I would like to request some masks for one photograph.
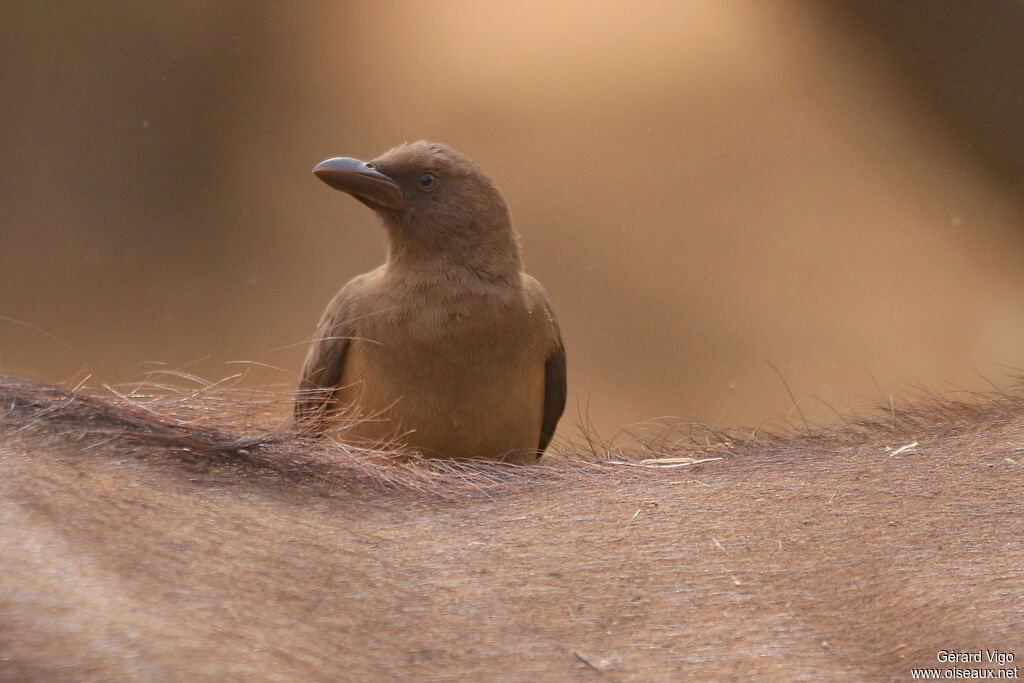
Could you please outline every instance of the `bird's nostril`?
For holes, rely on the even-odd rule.
[[[369,169],[376,169],[376,165],[375,164],[371,162],[367,162],[366,164],[365,162],[365,167]]]

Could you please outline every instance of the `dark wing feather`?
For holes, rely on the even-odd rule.
[[[567,391],[566,366],[566,354],[557,323],[550,305],[545,298],[544,303],[553,329],[556,345],[553,351],[545,361],[545,389],[543,415],[539,445],[540,452],[544,451],[551,441],[565,406]]]
[[[304,364],[294,407],[296,424],[301,428],[313,429],[331,407],[342,379],[349,343],[355,332],[350,321],[349,293],[351,288],[349,283],[334,298],[322,318]]]

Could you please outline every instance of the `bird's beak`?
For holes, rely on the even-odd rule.
[[[388,209],[395,210],[403,208],[405,203],[400,187],[393,179],[377,170],[372,164],[351,158],[340,157],[324,160],[313,169],[313,173],[320,179],[332,187],[347,193],[374,209]]]

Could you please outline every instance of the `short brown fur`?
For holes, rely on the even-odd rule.
[[[911,667],[934,667],[939,649],[997,649],[1023,656],[1024,538],[1024,402],[1018,397],[992,397],[975,406],[938,403],[835,431],[739,442],[722,437],[712,447],[662,446],[654,456],[723,457],[694,467],[655,469],[563,454],[546,466],[395,464],[388,455],[250,426],[267,422],[240,399],[172,401],[145,405],[13,379],[0,380],[0,679],[66,680],[358,680],[452,678],[467,680],[585,680],[604,672],[613,680],[907,679]]]

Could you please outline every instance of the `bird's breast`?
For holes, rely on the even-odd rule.
[[[524,306],[469,299],[434,306],[428,305],[392,307],[388,314],[367,317],[358,339],[352,340],[343,380],[346,401],[358,405],[361,412],[385,416],[366,428],[382,437],[405,432],[407,443],[426,452],[457,457],[496,457],[508,450],[537,448],[542,414],[544,383],[544,358]]]

